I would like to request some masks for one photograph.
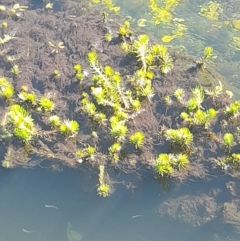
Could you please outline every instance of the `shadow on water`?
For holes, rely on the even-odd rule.
[[[146,240],[170,240],[172,241],[213,240],[214,234],[219,232],[219,228],[226,233],[231,234],[231,227],[220,224],[216,222],[204,225],[200,228],[185,224],[178,220],[169,219],[169,217],[161,216],[158,212],[158,207],[165,201],[189,193],[196,193],[207,184],[193,182],[189,183],[167,193],[163,193],[156,181],[152,178],[152,174],[145,171],[141,173],[142,177],[135,188],[129,189],[121,185],[118,186],[116,192],[110,198],[104,198],[96,197],[96,189],[88,189],[89,186],[94,187],[95,175],[89,177],[89,172],[65,168],[64,172],[54,172],[41,168],[34,169],[16,169],[10,170],[0,169],[0,208],[1,212],[0,225],[1,240],[5,240],[12,241],[17,240],[22,241],[35,240],[33,241],[56,240],[63,241],[68,240],[72,241],[81,240],[129,240],[133,241]],[[68,225],[71,225],[71,229],[68,229]]]

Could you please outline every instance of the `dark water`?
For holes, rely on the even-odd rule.
[[[64,172],[52,172],[46,169],[40,168],[34,169],[16,169],[10,170],[0,169],[0,240],[15,241],[44,241],[57,240],[61,241],[72,240],[67,237],[68,233],[67,229],[68,223],[72,224],[71,229],[81,234],[82,240],[101,241],[109,240],[122,241],[137,241],[141,240],[164,241],[168,240],[173,241],[190,241],[215,240],[213,235],[233,236],[237,237],[231,226],[225,225],[219,220],[204,225],[200,228],[195,228],[188,224],[181,223],[180,219],[175,221],[170,219],[166,216],[163,217],[157,212],[158,206],[169,198],[191,193],[192,194],[200,192],[200,185],[195,182],[191,182],[178,188],[173,188],[168,192],[163,192],[159,185],[152,176],[152,174],[145,171],[141,174],[142,180],[136,181],[136,188],[130,189],[126,189],[122,184],[115,184],[116,190],[112,196],[107,198],[97,197],[94,183],[97,183],[94,177],[95,173],[90,176],[90,172],[65,168]],[[216,179],[211,183],[205,183],[207,190],[218,181]],[[49,207],[45,207],[45,205],[53,205],[57,208]]]

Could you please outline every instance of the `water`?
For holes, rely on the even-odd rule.
[[[225,224],[223,220],[223,210],[222,205],[226,202],[231,202],[231,198],[238,199],[238,197],[232,197],[226,189],[225,183],[234,180],[229,177],[212,177],[207,181],[193,180],[179,186],[173,183],[167,192],[163,190],[154,178],[151,171],[144,170],[140,172],[141,180],[137,175],[131,176],[122,174],[116,178],[115,193],[109,198],[100,198],[96,194],[97,172],[89,170],[79,170],[64,168],[63,172],[53,172],[46,168],[37,167],[33,169],[16,169],[10,170],[0,169],[0,241],[48,241],[52,240],[67,241],[79,240],[82,236],[82,240],[137,241],[149,240],[154,241],[196,241],[239,240],[239,235],[231,224]],[[216,198],[218,206],[215,217],[210,221],[198,227],[194,221],[181,219],[175,214],[175,219],[169,215],[160,215],[159,208],[163,203],[186,196],[188,195],[200,197],[204,195]],[[176,39],[171,45],[176,44],[180,45],[185,41],[187,51],[197,56],[207,44],[213,43],[219,56],[225,61],[224,56],[225,52],[221,48],[221,37],[217,43],[210,38],[195,32],[195,28],[190,29],[194,34],[194,41],[200,37],[205,40],[199,43],[199,50],[184,40]],[[195,1],[198,3],[186,3],[187,8],[182,8],[182,12],[176,11],[176,16],[185,18],[189,20],[201,20],[203,24],[209,22],[198,15],[198,5],[208,1]],[[136,186],[128,189],[119,182],[129,179]],[[142,7],[135,17],[147,17],[146,13]],[[234,56],[231,60],[237,62],[240,54],[234,50]],[[125,14],[136,14],[137,10],[132,7]],[[202,206],[198,211],[199,216],[204,215]],[[220,193],[215,194],[211,192],[217,192],[221,189]],[[238,73],[236,68],[235,78]],[[229,47],[225,46],[226,52]],[[156,34],[158,38],[163,37]],[[36,0],[31,2],[35,4]],[[119,4],[120,0],[115,3]],[[127,1],[129,5],[131,1]],[[230,30],[226,30],[229,34]]]
[[[65,168],[64,172],[54,172],[41,168],[35,168],[33,169],[14,169],[9,171],[1,169],[0,191],[0,230],[1,236],[0,240],[6,240],[13,241],[17,239],[20,241],[43,241],[53,240],[66,241],[68,233],[67,229],[68,223],[72,224],[72,230],[77,232],[82,236],[82,240],[113,240],[117,241],[128,240],[134,241],[141,240],[165,241],[166,240],[176,241],[187,240],[213,240],[218,235],[222,237],[231,236],[238,238],[231,226],[222,223],[217,219],[200,227],[192,227],[191,224],[181,223],[181,220],[175,220],[166,216],[161,216],[158,212],[159,207],[164,201],[186,195],[199,195],[202,191],[202,185],[208,185],[207,192],[216,185],[217,179],[214,178],[213,181],[203,183],[189,182],[179,188],[173,188],[168,192],[164,192],[153,177],[151,172],[145,171],[141,173],[141,180],[135,182],[137,188],[127,189],[120,184],[116,184],[117,190],[111,197],[105,198],[96,197],[96,188],[89,188],[94,186],[94,172],[91,177],[88,172],[84,171]],[[220,196],[220,199],[225,198]]]

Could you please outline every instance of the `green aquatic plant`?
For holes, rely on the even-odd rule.
[[[76,157],[79,158],[81,158],[77,161],[80,163],[81,163],[85,160],[90,161],[95,161],[96,159],[96,148],[92,146],[88,145],[88,147],[86,148],[81,149],[76,152]]]
[[[103,183],[102,185],[101,183],[97,189],[97,192],[99,196],[101,196],[106,197],[110,195],[110,188],[109,184]]]
[[[1,25],[2,29],[2,36],[4,36],[5,32],[5,30],[8,26],[8,24],[5,20],[4,23],[3,21]]]
[[[164,102],[167,107],[168,107],[172,106],[173,102],[172,98],[168,95],[164,97]]]
[[[15,104],[10,107],[10,111],[8,113],[8,117],[11,124],[13,125],[14,129],[13,134],[19,138],[23,140],[23,142],[28,143],[32,140],[33,136],[37,134],[37,133],[34,122],[32,118],[28,112],[22,107],[19,105]]]
[[[168,141],[169,140],[171,143],[175,144],[179,145],[179,146],[184,148],[185,147],[189,148],[191,145],[193,141],[193,135],[187,127],[181,127],[183,128],[175,129],[169,129],[165,131],[164,135]]]
[[[167,74],[168,73],[172,70],[173,66],[173,60],[169,53],[168,54],[168,50],[167,46],[163,45],[155,44],[151,46],[151,53],[157,60],[160,70],[163,74]]]
[[[111,126],[110,132],[111,136],[118,140],[119,142],[123,142],[125,139],[128,129],[124,122],[118,121],[112,118],[111,118],[110,122]]]
[[[55,77],[59,77],[60,75],[59,70],[55,69],[53,72],[53,76]]]
[[[75,64],[74,67],[75,75],[78,81],[79,79],[79,81],[83,80],[84,76],[83,69],[82,71],[82,66],[79,64]]]
[[[216,116],[217,115],[217,111],[215,109],[211,108],[205,111],[204,111],[200,109],[194,112],[191,112],[190,114],[186,112],[182,112],[180,116],[184,121],[186,123],[189,125],[203,126],[206,130],[207,129],[211,126],[211,123]]]
[[[18,17],[20,16],[20,12],[23,12],[27,10],[28,8],[28,6],[21,6],[21,5],[17,3],[13,5],[13,7],[8,10],[8,14],[10,15],[14,15]]]
[[[44,96],[40,98],[39,103],[40,109],[44,110],[46,112],[52,111],[54,108],[54,102],[51,100],[50,99],[48,96]]]
[[[144,142],[145,137],[143,133],[139,131],[137,132],[136,132],[129,137],[129,141],[134,145],[136,149],[141,148]]]
[[[11,67],[11,72],[12,72],[14,76],[16,76],[20,73],[22,72],[19,70],[19,66],[17,65],[13,65],[12,69]]]
[[[54,128],[58,128],[61,124],[61,122],[60,117],[56,115],[53,115],[49,117],[49,121],[50,125]]]
[[[173,172],[173,168],[171,164],[171,160],[172,156],[168,154],[164,153],[161,153],[154,162],[154,168],[157,173],[158,174],[163,177],[163,176],[167,176]]]
[[[60,124],[59,128],[61,133],[66,135],[70,135],[72,136],[76,135],[79,129],[79,125],[77,121],[73,120],[64,120],[63,123]]]
[[[185,92],[182,88],[178,88],[178,89],[174,91],[174,96],[177,100],[179,103],[184,104],[185,102],[184,97],[185,99]]]
[[[4,77],[0,77],[0,96],[2,96],[7,99],[9,99],[13,97],[14,93],[14,89],[11,83]]]
[[[133,32],[130,28],[130,22],[126,20],[127,21],[124,21],[123,25],[120,26],[118,31],[119,37],[124,39],[125,38],[130,39],[133,33]]]
[[[216,57],[213,53],[213,48],[209,46],[208,46],[206,47],[205,47],[203,55],[197,62],[198,67],[201,69],[205,69],[207,66],[212,65],[213,65],[213,61]]]
[[[112,144],[108,149],[110,155],[111,161],[111,162],[116,163],[119,161],[120,157],[119,155],[122,148],[122,144],[120,142],[116,142]]]
[[[96,155],[96,149],[93,147],[89,145],[86,149],[86,153],[87,155],[86,159],[92,161],[96,160],[95,153]]]
[[[102,165],[99,165],[99,185],[97,189],[97,192],[99,196],[101,196],[105,197],[109,196],[111,192],[110,187],[110,185],[105,182],[105,169],[104,165],[100,164]]]
[[[26,89],[23,85],[22,89],[18,95],[18,96],[21,100],[25,102],[29,102],[30,104],[34,105],[36,104],[36,100],[37,98],[35,93],[29,93],[27,87]]]
[[[229,163],[232,167],[236,169],[240,167],[240,153],[232,153]]]
[[[189,165],[189,159],[187,155],[182,153],[181,153],[177,155],[176,155],[174,159],[174,166],[176,166],[179,171],[182,171],[187,169]]]
[[[207,90],[206,88],[205,93],[213,99],[221,97],[223,93],[223,86],[221,82],[219,80],[219,85],[216,85],[214,89],[212,90]],[[226,91],[225,94],[226,92],[226,97],[229,98],[231,98],[233,95],[234,94],[230,91]]]
[[[189,112],[197,110],[202,108],[202,106],[201,105],[204,100],[204,91],[202,87],[203,86],[197,86],[193,89],[192,90],[192,98],[189,99],[186,103],[186,107]]]
[[[221,4],[217,2],[210,1],[200,6],[200,14],[208,19],[213,21],[217,21],[219,18],[219,17],[223,12],[223,8]]]
[[[99,64],[98,59],[96,52],[92,51],[88,53],[88,61],[91,68],[94,73],[95,73],[92,78],[93,82],[94,82],[94,86],[91,87],[91,93],[94,97],[97,102],[98,105],[109,106],[114,109],[118,109],[124,107],[125,109],[129,109],[130,108],[130,104],[123,86],[122,85],[122,80],[120,74],[120,73],[114,71],[111,67],[112,66],[107,66],[103,67]]]
[[[0,12],[4,12],[6,9],[7,8],[3,5],[0,5]]]
[[[232,120],[237,118],[239,116],[239,112],[240,102],[239,100],[237,101],[235,101],[230,104],[230,105],[225,108],[225,112],[227,116],[227,118]]]
[[[227,151],[230,151],[231,148],[234,144],[234,137],[232,133],[225,133],[223,137],[223,143]]]

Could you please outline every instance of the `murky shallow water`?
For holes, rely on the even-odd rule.
[[[219,188],[226,180],[221,179],[221,183],[215,178],[208,182],[198,183],[194,181],[190,181],[179,188],[170,188],[170,192],[164,192],[153,178],[152,173],[146,171],[141,173],[142,180],[136,182],[136,188],[127,189],[120,184],[116,184],[118,189],[110,198],[103,198],[97,197],[95,187],[90,191],[89,186],[94,187],[94,177],[89,177],[89,173],[83,171],[66,169],[62,172],[52,172],[42,168],[33,169],[17,169],[6,171],[1,169],[0,182],[0,230],[1,236],[0,240],[39,241],[57,240],[61,241],[72,240],[112,240],[118,241],[129,240],[133,241],[146,240],[196,241],[209,240],[238,240],[239,235],[236,234],[232,226],[222,223],[221,216],[199,227],[193,227],[191,221],[182,220],[171,218],[167,215],[163,216],[157,211],[165,201],[189,195],[201,197],[203,190],[207,196],[218,184]],[[225,187],[222,185],[222,191],[217,201],[226,200],[230,197],[225,196]],[[198,215],[203,215],[203,210],[199,209]],[[71,230],[67,229],[70,222]],[[225,238],[230,236],[232,239]]]

